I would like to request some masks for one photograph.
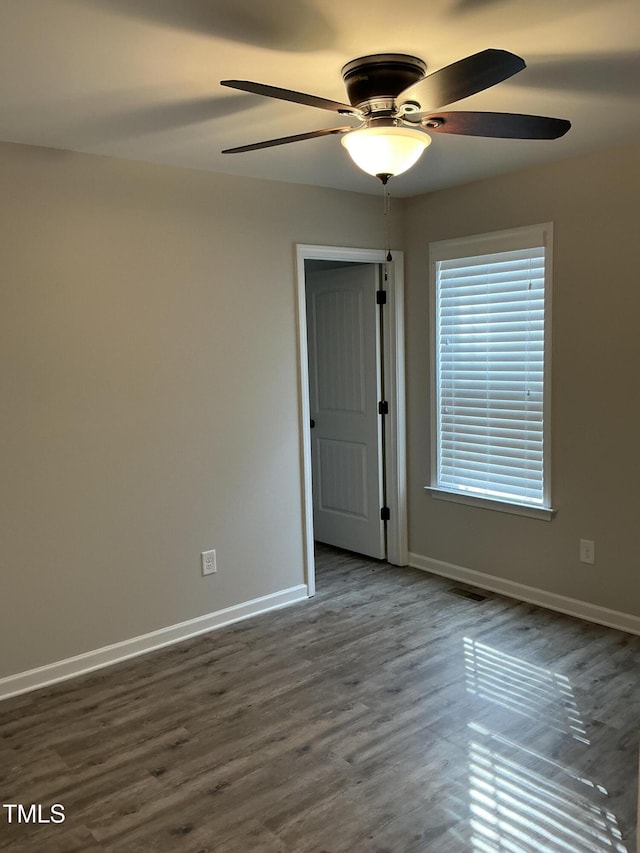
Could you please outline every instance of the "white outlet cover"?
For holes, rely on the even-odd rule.
[[[201,552],[201,563],[202,575],[206,576],[217,572],[216,553],[215,549],[210,551]]]
[[[592,565],[595,564],[595,541],[592,540],[580,539],[580,561],[584,563]]]

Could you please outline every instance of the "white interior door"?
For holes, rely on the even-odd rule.
[[[380,351],[378,309],[375,296],[379,286],[379,266],[375,264],[349,264],[335,269],[310,269],[306,274],[306,290],[312,461],[314,535],[316,540],[377,558],[385,557],[384,523],[381,519],[382,495],[382,451],[381,418],[378,412],[380,396]]]

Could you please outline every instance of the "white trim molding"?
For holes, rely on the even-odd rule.
[[[516,599],[588,621],[634,634],[640,635],[640,617],[568,597],[453,564],[416,554],[409,553],[409,565],[415,568]]]
[[[386,270],[388,277],[383,287],[388,291],[388,310],[384,312],[384,368],[385,396],[389,404],[389,413],[386,454],[387,505],[391,513],[391,518],[387,525],[387,561],[401,567],[408,564],[407,497],[406,474],[404,323],[404,253],[393,250],[393,262],[387,262],[385,250],[302,244],[296,244],[296,271],[299,412],[300,420],[302,482],[301,486],[303,510],[305,577],[310,596],[315,595],[315,573],[311,455],[311,441],[308,426],[310,419],[305,276],[305,260],[343,261],[378,264]]]
[[[429,492],[434,499],[447,501],[492,510],[548,521],[552,520],[556,513],[556,509],[515,503],[510,501],[500,501],[458,492],[451,491],[433,486],[425,486],[425,491]]]
[[[238,604],[180,623],[40,667],[0,679],[0,700],[38,689],[69,679],[154,651],[255,616],[269,612],[306,600],[308,596],[307,586],[303,584]]]

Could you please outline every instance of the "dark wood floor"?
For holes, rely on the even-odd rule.
[[[318,549],[318,596],[312,601],[259,617],[110,669],[0,703],[0,802],[64,804],[66,821],[58,825],[8,825],[5,808],[0,815],[0,850],[33,853],[174,853],[460,853],[634,853],[635,836],[640,684],[640,639],[493,595],[479,602],[453,592],[455,584],[412,569],[398,569],[326,548]]]

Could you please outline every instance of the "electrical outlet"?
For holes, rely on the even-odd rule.
[[[595,540],[580,539],[580,561],[587,564],[595,565]]]
[[[216,550],[210,550],[201,553],[201,559],[202,575],[206,576],[217,572],[216,554]]]

